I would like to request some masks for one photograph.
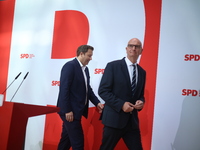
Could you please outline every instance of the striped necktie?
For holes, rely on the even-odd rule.
[[[136,67],[133,63],[133,73],[131,86],[132,88],[132,93],[134,94],[136,86]]]

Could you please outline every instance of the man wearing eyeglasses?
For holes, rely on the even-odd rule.
[[[127,56],[120,60],[113,61],[108,63],[105,69],[100,83],[98,92],[100,97],[105,101],[104,109],[102,115],[102,122],[104,125],[103,132],[103,136],[102,143],[99,150],[113,150],[121,138],[123,139],[125,143],[129,150],[142,150],[141,136],[139,126],[138,111],[142,110],[145,100],[144,96],[144,92],[146,77],[146,71],[142,67],[137,64],[137,60],[139,56],[143,52],[142,45],[140,40],[136,38],[132,38],[128,43],[126,49]]]

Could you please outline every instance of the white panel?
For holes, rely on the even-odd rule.
[[[199,109],[196,108],[200,106],[200,99],[199,95],[195,96],[186,96],[182,95],[182,89],[194,89],[199,91],[200,87],[200,61],[184,61],[186,54],[200,54],[200,47],[199,43],[200,39],[200,20],[198,19],[200,2],[198,1],[183,0],[173,1],[164,0],[162,4],[162,16],[160,38],[159,56],[158,67],[156,96],[154,116],[152,150],[200,150],[200,145],[199,141],[200,133],[200,128]],[[190,130],[195,130],[196,132],[192,131]]]

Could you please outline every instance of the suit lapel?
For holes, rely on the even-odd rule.
[[[82,69],[76,57],[75,59],[74,59],[75,65],[75,70],[78,75],[79,81],[83,83],[85,86],[86,88],[85,81]]]
[[[89,86],[89,71],[87,66],[85,69],[85,71],[87,79],[87,83]]]
[[[123,75],[124,73],[125,81],[128,83],[126,84],[130,86],[130,91],[131,89],[131,83],[129,74],[126,62],[125,63],[125,58],[123,58],[121,62],[121,68]]]
[[[136,92],[140,87],[141,89],[141,85],[143,82],[143,78],[142,77],[143,75],[141,67],[138,65],[137,64],[138,76],[138,81],[136,86],[136,90],[135,88]]]

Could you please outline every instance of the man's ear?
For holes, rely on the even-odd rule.
[[[143,48],[141,48],[140,54],[142,54],[143,50]]]
[[[82,52],[80,52],[80,56],[84,55],[84,53]]]

